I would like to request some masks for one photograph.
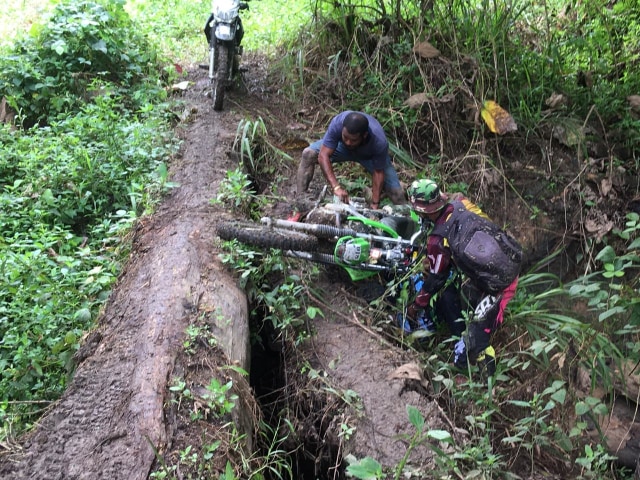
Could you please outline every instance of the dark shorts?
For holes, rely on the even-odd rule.
[[[338,142],[337,148],[334,151],[330,159],[332,163],[339,163],[351,161],[359,163],[364,169],[370,173],[373,173],[373,160],[363,159],[355,155],[346,148],[342,142]],[[383,169],[384,171],[384,186],[385,190],[401,189],[402,188],[396,171],[391,162],[391,159],[388,155]],[[311,144],[309,148],[319,152],[322,145],[322,139]]]

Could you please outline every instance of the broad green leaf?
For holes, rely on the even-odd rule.
[[[618,306],[601,313],[597,319],[601,322],[607,319],[612,316],[623,313],[626,311],[626,307]]]
[[[64,338],[64,342],[68,345],[70,345],[74,344],[77,340],[77,336],[72,332],[67,332],[67,333]]]
[[[91,315],[91,311],[87,308],[84,308],[77,310],[74,315],[74,318],[82,323],[86,323],[90,321],[92,317]]]
[[[38,362],[34,360],[32,360],[31,365],[36,372],[39,376],[42,376],[43,374],[42,368]]]
[[[611,263],[616,257],[615,250],[609,245],[608,245],[602,249],[596,256],[596,260],[600,261],[604,263]]]
[[[91,45],[91,48],[94,50],[100,51],[104,53],[107,53],[107,48],[106,44],[104,40],[99,40]]]
[[[564,403],[566,399],[566,393],[567,393],[565,389],[560,389],[562,390],[559,390],[553,394],[551,396],[552,399],[561,404],[565,404]]]
[[[348,466],[346,470],[348,474],[362,480],[376,480],[382,478],[382,467],[377,461],[370,457],[365,457],[359,461]]]
[[[592,408],[584,402],[580,401],[576,403],[575,407],[575,411],[576,415],[580,416],[585,414],[589,412]]]
[[[422,432],[425,423],[424,418],[421,413],[416,407],[407,404],[406,408],[410,423],[420,432]]]
[[[629,250],[640,249],[640,237],[638,238],[637,238],[626,248]]]
[[[444,430],[430,430],[427,432],[427,436],[436,440],[447,442],[451,442],[452,441],[452,437],[450,433]]]

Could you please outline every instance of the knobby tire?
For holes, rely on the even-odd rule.
[[[217,65],[212,93],[213,107],[215,111],[221,111],[223,108],[224,98],[228,73],[229,51],[228,46],[222,43],[218,43],[215,48],[216,48],[215,55],[217,59]]]
[[[220,222],[217,227],[217,232],[220,238],[224,240],[238,240],[239,242],[263,248],[274,248],[282,250],[297,250],[311,252],[317,251],[318,245],[318,239],[311,235],[299,232],[277,228],[272,228],[267,226],[246,221]]]

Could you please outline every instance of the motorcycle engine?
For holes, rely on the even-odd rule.
[[[339,239],[334,250],[334,256],[339,263],[355,266],[368,261],[370,256],[370,247],[369,243],[366,239],[347,236]]]

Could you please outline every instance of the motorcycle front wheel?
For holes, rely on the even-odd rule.
[[[265,225],[257,224],[251,222],[238,220],[239,221],[223,222],[219,223],[217,227],[218,236],[224,240],[238,240],[239,242],[263,248],[274,248],[282,250],[298,250],[310,252],[316,251],[318,247],[318,238],[314,236],[304,233],[280,228],[273,228]]]
[[[216,67],[216,71],[211,95],[213,103],[213,107],[215,111],[221,111],[223,107],[225,91],[228,74],[229,62],[229,48],[225,43],[218,42],[215,47]]]

